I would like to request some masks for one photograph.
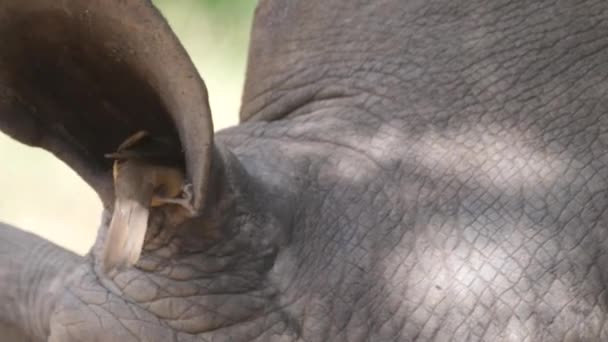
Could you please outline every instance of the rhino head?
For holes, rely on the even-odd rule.
[[[105,209],[96,244],[84,259],[13,227],[0,226],[0,323],[9,333],[36,340],[65,341],[549,341],[608,341],[606,260],[608,255],[607,101],[608,77],[606,40],[608,3],[600,1],[453,1],[261,0],[256,9],[239,125],[213,133],[205,86],[185,52],[157,10],[145,0],[25,0],[0,2],[0,128],[16,139],[51,151],[80,174],[98,192]],[[107,274],[99,262],[114,206],[113,161],[103,157],[140,129],[178,146],[179,167],[192,192],[193,215],[185,219],[163,206],[151,209],[141,257],[134,266]]]
[[[253,198],[249,189],[265,187],[250,180],[247,172],[225,143],[216,145],[205,84],[182,46],[158,10],[149,1],[35,1],[23,3],[4,2],[0,9],[0,128],[19,142],[48,150],[72,167],[99,195],[105,210],[96,245],[84,259],[11,228],[5,228],[10,251],[6,257],[11,260],[2,272],[7,289],[2,300],[3,321],[31,338],[58,341],[81,340],[93,335],[95,340],[127,340],[136,336],[149,340],[165,341],[178,335],[193,336],[213,335],[241,320],[256,320],[276,313],[270,304],[276,291],[263,284],[281,235],[275,217],[257,212],[257,202],[273,195],[265,190]],[[137,266],[109,276],[103,271],[99,260],[114,202],[112,163],[105,155],[113,151],[130,135],[140,130],[171,140],[180,147],[186,182],[192,185],[194,216],[178,222],[170,210],[159,210],[151,214],[143,256]],[[43,260],[33,261],[32,245],[51,249]],[[24,254],[36,270],[25,270]]]

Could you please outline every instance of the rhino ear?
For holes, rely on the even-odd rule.
[[[0,1],[0,129],[21,142],[48,150],[67,163],[97,191],[106,206],[110,205],[113,195],[110,160],[104,158],[104,154],[113,151],[127,137],[138,130],[146,130],[152,134],[179,140],[185,155],[187,176],[194,187],[194,205],[199,210],[204,200],[209,174],[213,136],[213,131],[206,89],[193,64],[166,22],[150,2],[139,0],[96,0],[92,1],[70,0],[29,0],[25,1]]]

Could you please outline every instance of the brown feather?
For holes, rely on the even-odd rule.
[[[115,181],[115,204],[113,214],[104,244],[102,265],[106,273],[113,269],[128,267],[136,263],[140,256],[147,228],[150,204],[156,186],[155,167],[138,161],[127,161],[123,162],[116,162],[114,167]]]
[[[103,261],[104,272],[109,273],[111,270],[127,268],[135,264],[139,259],[146,233],[149,214],[149,208],[134,200],[127,199],[125,200],[116,200],[115,209],[105,242]]]

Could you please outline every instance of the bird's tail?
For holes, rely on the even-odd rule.
[[[131,199],[117,199],[114,207],[114,211],[108,232],[104,243],[103,258],[102,264],[104,272],[108,273],[110,270],[125,268],[133,265],[138,261],[142,250],[147,228],[149,213],[148,207],[138,201]]]

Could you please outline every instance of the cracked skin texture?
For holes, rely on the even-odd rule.
[[[48,334],[50,341],[598,341],[608,340],[606,255],[608,136],[607,110],[608,4],[601,1],[437,1],[425,2],[261,1],[256,13],[240,125],[216,134],[208,209],[199,217],[177,228],[171,224],[171,212],[155,211],[143,256],[137,267],[105,280],[96,269],[98,247],[71,273],[38,335]],[[13,240],[1,239],[0,251],[7,250]],[[100,229],[100,242],[107,226],[107,213]]]

